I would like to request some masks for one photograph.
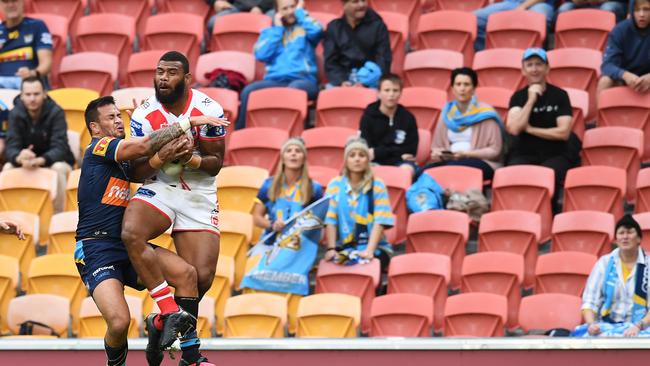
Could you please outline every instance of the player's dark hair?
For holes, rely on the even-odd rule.
[[[189,62],[185,55],[177,51],[169,51],[162,55],[163,56],[159,59],[159,63],[161,61],[180,62],[182,65],[184,70],[184,74],[189,72]]]
[[[98,122],[99,116],[98,108],[102,107],[106,105],[115,105],[115,99],[111,96],[104,96],[93,100],[88,104],[86,109],[84,115],[86,126],[90,133],[90,122]]]
[[[451,85],[453,85],[455,81],[455,78],[459,75],[464,75],[470,77],[473,87],[477,87],[478,83],[478,79],[477,74],[472,68],[466,67],[460,67],[462,68],[457,68],[453,70],[452,69],[451,78]]]
[[[36,76],[29,76],[25,78],[24,78],[21,83],[21,92],[24,84],[27,83],[36,82],[40,83],[44,90],[45,90],[45,86],[43,81],[40,77]]]
[[[403,82],[401,78],[397,75],[392,73],[389,73],[382,75],[380,79],[378,84],[381,89],[381,84],[385,81],[389,81],[400,86],[399,87],[401,90],[403,87]]]

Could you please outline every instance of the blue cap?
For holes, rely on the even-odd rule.
[[[525,50],[523,56],[522,61],[524,61],[532,57],[537,57],[541,59],[543,61],[548,64],[548,60],[546,51],[544,49],[534,47],[536,48],[529,48]]]

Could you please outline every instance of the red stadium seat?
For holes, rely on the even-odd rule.
[[[586,119],[589,113],[589,109],[590,103],[589,94],[587,91],[566,87],[563,89],[568,93],[572,109],[573,125],[572,130],[581,141],[584,137]]]
[[[409,38],[409,19],[407,15],[391,12],[379,12],[379,14],[388,29],[392,55],[391,72],[402,75],[406,50],[406,43]]]
[[[522,10],[514,10],[510,11],[497,12],[489,16],[486,29],[486,48],[510,48],[525,49],[531,47],[542,47],[546,36],[546,18],[543,14],[535,12]]]
[[[204,35],[203,17],[197,15],[186,13],[166,13],[153,16],[148,19],[145,27],[145,31],[142,37],[141,50],[175,50],[181,52],[188,58],[190,65],[190,71],[194,72],[196,63],[200,53]]]
[[[146,21],[151,14],[151,10],[155,4],[155,0],[132,0],[128,1],[120,0],[92,0],[90,3],[91,13],[107,13],[128,15],[134,18],[137,22],[136,26],[138,35],[144,33]]]
[[[650,212],[650,171],[649,167],[644,169],[641,169],[638,173],[636,184],[636,188],[637,200],[635,206],[635,212],[638,213],[646,212]]]
[[[479,85],[483,87],[489,86],[506,88],[514,92],[515,91],[522,88],[526,85],[526,81],[521,72],[521,64],[522,50],[505,48],[507,49],[488,49],[476,53],[474,59],[473,68],[478,74]]]
[[[265,28],[270,27],[272,22],[271,18],[263,14],[247,13],[245,12],[216,17],[210,41],[210,51],[221,51],[226,50],[253,53],[253,47],[259,37],[260,32]]]
[[[260,127],[233,131],[228,148],[229,161],[234,165],[248,165],[263,168],[270,172],[274,172],[280,157],[280,150],[282,145],[289,137],[288,132],[273,128],[269,128]]]
[[[517,254],[505,252],[498,252],[488,252],[478,253],[465,257],[463,261],[461,283],[461,292],[466,293],[475,292],[492,293],[504,296],[508,299],[508,317],[507,324],[508,328],[513,329],[517,326],[519,307],[519,303],[521,299],[521,287],[524,275],[524,260],[522,256]]]
[[[512,90],[501,87],[480,86],[475,89],[475,94],[478,100],[492,106],[500,116],[503,123],[507,123],[507,117],[510,99],[513,93]]]
[[[355,296],[361,298],[361,328],[364,333],[368,332],[370,328],[370,309],[372,302],[375,297],[375,292],[380,283],[380,264],[378,259],[373,259],[369,264],[357,264],[350,266],[344,266],[321,260],[318,266],[315,291],[317,294],[324,293],[341,293]]]
[[[328,12],[314,11],[309,11],[308,14],[314,19],[320,23],[324,30],[325,30],[330,22],[335,19],[340,17],[340,13],[333,14]],[[321,3],[325,0],[320,0],[316,3]],[[322,46],[320,43],[318,47],[321,47],[321,54],[322,52]],[[304,2],[307,3],[307,1]]]
[[[548,58],[551,70],[547,78],[549,83],[563,88],[568,87],[587,91],[589,95],[590,104],[588,120],[595,116],[596,108],[596,88],[600,72],[600,68],[602,61],[602,53],[599,51],[581,48],[564,48],[560,49],[555,49],[548,52]]]
[[[289,136],[298,136],[302,133],[304,126],[304,122],[307,115],[307,106],[308,100],[307,93],[303,90],[291,88],[281,88],[269,88],[253,91],[250,95],[247,110],[247,127],[269,127],[278,128],[289,132]]]
[[[540,236],[540,218],[538,214],[532,212],[509,210],[492,212],[488,213],[482,216],[479,226],[478,247],[478,252],[493,251],[500,251],[513,253],[523,256],[524,260],[524,275],[523,286],[530,289],[534,284],[534,273],[538,252],[537,244]]]
[[[641,247],[647,252],[650,251],[650,212],[644,212],[633,215],[634,219],[638,222],[642,230],[643,235],[641,243]]]
[[[572,211],[559,214],[554,217],[552,229],[552,243],[551,248],[553,252],[568,251],[575,251],[582,252],[597,256],[605,255],[611,251],[611,244],[614,234],[615,219],[611,214],[603,212],[593,211]]]
[[[428,168],[425,172],[435,179],[438,184],[445,189],[449,189],[453,191],[461,192],[465,192],[472,189],[483,190],[483,174],[480,169],[466,166],[439,166],[441,167]]]
[[[453,69],[463,66],[463,56],[460,52],[438,49],[427,49],[413,52],[406,55],[404,66],[404,85],[407,87],[412,86],[429,87],[447,91],[451,85],[450,76]]]
[[[329,13],[339,17],[343,12],[342,2],[338,0],[304,0],[304,7],[310,12],[316,12]]]
[[[344,161],[344,147],[350,137],[356,135],[357,131],[352,129],[341,127],[318,127],[303,131],[302,136],[308,151],[307,160],[310,166],[316,165],[328,167],[339,170],[343,167]]]
[[[71,35],[75,36],[76,25],[81,16],[82,16],[87,5],[87,0],[31,0],[31,9],[27,8],[24,10],[34,13],[44,13],[58,15],[63,17],[69,20],[69,31]]]
[[[430,149],[432,141],[432,134],[429,130],[423,129],[418,129],[418,137],[419,135],[418,146],[416,156],[416,163],[419,165],[423,165],[429,160],[430,156]]]
[[[422,12],[420,0],[368,0],[368,5],[377,12],[386,13],[390,12],[404,15],[408,20],[410,24],[409,29],[409,33],[414,35],[416,31],[417,25]]]
[[[52,53],[53,51],[52,62],[52,66],[50,74],[50,81],[53,87],[59,87],[58,72],[61,61],[67,52],[67,47],[69,23],[67,18],[63,16],[47,13],[32,13],[25,15],[44,21],[52,36]]]
[[[226,146],[229,146],[230,137],[234,130],[235,121],[237,120],[239,107],[239,96],[237,92],[229,89],[209,87],[199,88],[199,91],[201,91],[220,104],[224,110],[224,116],[232,123],[226,127],[226,136],[225,140]],[[225,162],[229,165],[229,160]]]
[[[436,4],[438,9],[443,10],[456,10],[468,12],[481,8],[489,4],[489,0],[465,0],[461,1],[455,0],[433,0]]]
[[[246,79],[249,83],[255,79],[255,59],[252,54],[236,51],[218,51],[201,55],[198,59],[195,77],[197,82],[205,86],[206,86],[210,83],[205,74],[210,72],[217,68],[221,68],[240,72]]]
[[[320,92],[317,102],[316,111],[316,127],[333,126],[346,127],[358,130],[361,117],[367,105],[376,101],[377,99],[376,91],[368,88],[335,87],[337,88],[326,89]]]
[[[567,48],[571,47],[588,48],[603,52],[607,39],[609,33],[616,24],[616,17],[614,13],[597,9],[576,9],[571,11],[558,13],[555,28],[555,36],[556,48]]]
[[[460,285],[460,273],[463,260],[465,253],[465,248],[469,235],[469,224],[470,220],[466,213],[450,210],[432,210],[412,214],[408,217],[406,251],[408,253],[419,252],[424,252],[440,254],[450,257],[451,263],[451,269],[450,286],[457,289]]]
[[[412,177],[410,172],[397,166],[376,165],[372,169],[375,176],[383,181],[387,187],[392,210],[395,216],[395,224],[396,236],[395,241],[391,244],[403,243],[406,239],[406,232],[407,218],[408,214],[406,204],[406,192],[411,185],[412,181]]]
[[[504,326],[508,317],[507,299],[505,296],[488,293],[482,293],[468,293],[455,295],[448,298],[445,308],[445,321],[444,336],[493,337],[500,337],[504,336]]]
[[[535,272],[536,282],[535,290],[537,294],[544,293],[561,293],[576,296],[582,296],[586,282],[597,260],[595,255],[579,252],[566,251],[546,254],[539,257],[537,263]]]
[[[463,53],[465,66],[471,66],[474,58],[474,42],[476,38],[477,28],[477,23],[476,16],[470,12],[455,10],[441,10],[428,13],[422,15],[419,22],[417,32],[417,38],[420,49],[444,49]]]
[[[309,177],[316,182],[322,186],[324,192],[329,183],[332,179],[339,175],[340,170],[328,167],[311,165],[309,167]]]
[[[166,51],[164,50],[153,50],[151,51],[144,51],[132,54],[127,64],[126,87],[152,87],[156,68],[159,60]]]
[[[555,187],[554,172],[552,169],[540,166],[528,165],[518,165],[501,168],[496,170],[494,176],[492,185],[493,193],[492,211],[507,210],[520,210],[538,213],[541,219],[541,233],[540,242],[544,242],[550,238],[550,233],[552,217],[551,200],[554,194]]]
[[[580,297],[564,294],[540,294],[526,297],[522,299],[520,307],[519,323],[524,331],[527,332],[534,330],[546,331],[551,329],[560,328],[566,329],[571,331],[582,322],[581,315],[581,309],[582,301]]]
[[[426,296],[414,294],[390,294],[378,297],[373,300],[371,307],[371,326],[369,335],[372,337],[427,337],[431,335],[431,329],[433,318],[431,311],[433,304],[432,299]]]
[[[429,309],[429,314],[433,314],[433,326],[436,331],[441,331],[443,326],[443,319],[444,307],[447,297],[447,288],[449,283],[451,270],[451,264],[448,256],[431,253],[412,253],[395,256],[391,261],[388,272],[388,294],[405,293],[424,295],[433,300],[432,305]]]
[[[650,94],[642,94],[638,93],[626,86],[603,90],[599,96],[598,101],[598,114],[597,118],[599,126],[617,126],[635,128],[643,131],[645,135],[650,136]],[[644,154],[642,158],[644,162],[650,161],[650,139],[646,139],[644,146]]]
[[[585,166],[568,170],[565,181],[564,190],[564,211],[589,210],[612,213],[617,221],[624,215],[624,205],[626,194],[626,178],[627,172],[619,168],[604,166]]]
[[[206,2],[202,0],[157,0],[158,6],[157,8],[159,13],[187,13],[196,15],[204,18],[209,14],[210,8]]]
[[[601,127],[586,131],[582,147],[582,165],[601,165],[621,168],[627,171],[627,197],[629,201],[634,201],[636,192],[635,187],[636,180],[644,150],[644,134],[641,130],[624,127]]]
[[[407,87],[402,90],[402,94],[399,102],[410,111],[415,117],[418,128],[427,130],[433,135],[441,112],[447,100],[447,93],[441,90],[428,87]]]
[[[119,61],[117,56],[101,52],[82,52],[71,55],[67,55],[62,59],[59,74],[61,86],[65,88],[70,88],[72,87],[89,89],[97,91],[100,95],[109,95],[113,90],[114,84],[118,77]]]

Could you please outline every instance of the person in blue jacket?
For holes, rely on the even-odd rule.
[[[647,93],[650,89],[650,0],[634,0],[633,16],[617,24],[610,33],[605,51],[601,68],[602,75],[598,84],[598,93],[608,88],[625,85],[640,93]]]
[[[239,113],[236,125],[236,129],[244,128],[246,124],[246,113],[249,94],[256,90],[273,87],[289,87],[303,90],[307,93],[310,100],[315,100],[318,93],[317,68],[315,49],[322,37],[323,29],[319,22],[309,16],[303,8],[298,7],[298,0],[275,0],[275,13],[272,26],[263,30],[254,47],[254,52],[256,59],[266,64],[266,73],[264,79],[250,84],[243,89],[240,99],[241,100]]]

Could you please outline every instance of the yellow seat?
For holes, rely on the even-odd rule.
[[[287,303],[285,298],[278,296],[267,294],[258,293],[254,294],[247,294],[231,297],[226,303],[224,315],[226,326],[224,336],[227,338],[239,337],[256,338],[279,338],[284,337],[284,330],[287,318]]]
[[[224,331],[224,321],[223,315],[226,301],[230,298],[234,281],[235,263],[233,258],[220,253],[214,279],[212,285],[205,295],[215,299],[215,305],[214,309],[216,316],[216,330],[218,334],[222,335]]]
[[[303,296],[295,294],[275,292],[271,291],[256,290],[254,289],[247,288],[243,290],[243,293],[248,294],[268,294],[284,298],[287,302],[287,323],[288,333],[295,334],[297,327],[297,311],[299,303]]]
[[[234,288],[238,288],[245,270],[246,260],[247,253],[251,239],[253,224],[253,219],[251,214],[236,211],[226,210],[219,211],[219,223],[221,235],[220,244],[220,254],[234,258],[235,264],[235,271]]]
[[[134,106],[133,102],[135,99],[136,106],[139,106],[141,102],[154,95],[156,91],[151,87],[132,87],[130,88],[125,88],[114,90],[111,94],[115,99],[116,105],[120,111],[122,120],[123,120],[125,132],[127,138],[131,137],[130,121],[130,117],[127,110],[134,111]]]
[[[151,243],[156,245],[165,249],[167,249],[173,252],[176,252],[172,236],[172,230],[171,225],[165,232],[156,238],[150,241]]]
[[[60,337],[67,337],[69,320],[70,320],[70,301],[65,297],[49,294],[31,294],[14,298],[10,302],[8,308],[8,322],[11,333],[18,336],[21,324],[29,320],[45,324],[52,328]],[[12,338],[52,338],[51,333],[49,329],[35,325],[33,328],[33,336],[21,336]]]
[[[84,112],[89,102],[99,97],[98,92],[92,90],[81,88],[59,88],[48,92],[49,95],[64,111],[67,123],[68,129],[78,132],[80,135],[80,141],[82,149],[89,144],[91,139],[85,123]]]
[[[53,215],[51,221],[50,220],[48,254],[66,253],[74,253],[76,242],[75,238],[78,221],[78,211],[66,211]]]
[[[78,211],[78,201],[77,197],[78,185],[80,177],[81,171],[80,169],[75,169],[69,173],[66,185],[66,189],[65,211]]]
[[[263,182],[268,176],[268,171],[262,168],[250,166],[229,166],[221,169],[217,178],[217,191],[220,209],[225,210],[235,210],[251,214],[254,206],[254,201]]]
[[[79,333],[79,338],[104,338],[107,329],[107,325],[95,303],[91,297],[85,297],[81,303],[79,315],[80,324]],[[131,318],[128,330],[128,338],[138,338],[140,335],[140,329],[143,318],[142,309],[142,302],[138,297],[127,295],[125,297]]]
[[[71,130],[67,130],[67,134],[68,142],[71,152],[73,153],[75,164],[73,164],[73,168],[76,166],[80,166],[82,158],[81,153],[81,136],[78,132]]]
[[[209,338],[213,336],[213,331],[215,324],[215,299],[209,296],[204,296],[201,300],[199,304],[197,323],[198,336],[201,338]]]
[[[69,254],[51,254],[34,258],[31,262],[27,276],[27,294],[52,294],[66,297],[70,302],[70,312],[73,317],[73,330],[75,334],[78,329],[78,318],[79,310],[82,300],[86,297],[87,293],[86,289],[83,285],[76,267],[73,256]]]
[[[26,289],[26,277],[31,261],[36,255],[35,245],[38,241],[39,235],[37,231],[39,226],[39,218],[36,214],[17,211],[0,212],[0,219],[7,220],[13,220],[20,224],[25,236],[25,240],[20,240],[14,235],[0,233],[0,255],[4,255],[18,259],[20,271],[22,273],[21,280],[21,288]]]
[[[149,292],[147,289],[141,290],[136,290],[130,287],[124,286],[124,292],[125,296],[130,296],[139,299],[141,306],[142,312],[145,316],[149,314],[153,311],[153,299],[149,296]]]
[[[48,231],[50,219],[53,213],[53,201],[57,193],[57,173],[53,170],[46,168],[31,169],[18,168],[6,170],[0,172],[0,211],[21,211],[33,213],[39,215],[39,239],[41,243],[47,242]]]
[[[19,264],[18,259],[10,256],[0,255],[0,333],[5,333],[9,330],[6,316],[9,303],[16,295],[19,277]]]
[[[300,301],[297,314],[298,320],[298,325],[296,337],[341,338],[349,338],[357,336],[361,314],[361,303],[359,298],[351,295],[332,293],[324,293],[303,297]]]

